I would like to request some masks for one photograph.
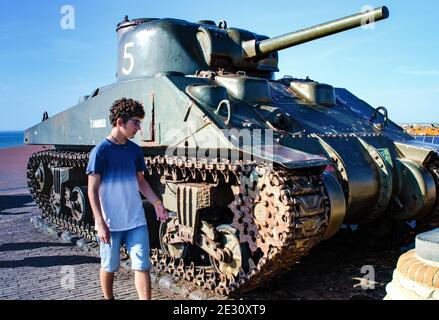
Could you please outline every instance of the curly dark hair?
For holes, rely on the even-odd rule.
[[[134,117],[144,118],[145,114],[143,106],[140,102],[132,99],[122,98],[123,99],[116,100],[110,108],[110,112],[109,119],[113,127],[115,127],[118,118],[122,118],[125,124],[129,118]]]

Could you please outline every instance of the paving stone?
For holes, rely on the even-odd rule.
[[[32,205],[26,206],[26,214],[18,208],[9,208],[6,215],[5,209],[1,211],[0,220],[0,299],[5,300],[102,300],[102,295],[99,278],[100,260],[98,256],[98,248],[85,239],[79,239],[68,232],[62,232],[39,218],[39,209],[31,200],[30,195],[22,194],[23,198]],[[129,268],[121,268],[116,275],[114,285],[115,298],[123,300],[130,299],[137,299],[137,294],[134,284],[133,274]],[[152,287],[152,299],[185,299],[157,285],[155,278]],[[90,252],[83,251],[80,247],[89,248]],[[8,203],[13,203],[15,199],[9,199]]]

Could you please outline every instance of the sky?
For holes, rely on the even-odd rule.
[[[45,110],[52,116],[78,103],[78,97],[89,94],[95,89],[115,82],[117,48],[116,25],[126,14],[131,18],[176,18],[195,22],[201,20],[227,21],[228,25],[272,37],[360,12],[366,6],[373,7],[388,6],[391,16],[386,20],[376,23],[373,29],[359,28],[280,51],[278,79],[288,75],[298,78],[310,78],[316,81],[347,89],[374,107],[385,106],[388,110],[390,119],[399,123],[414,122],[439,123],[439,0],[421,0],[417,1],[399,0],[365,1],[349,0],[321,1],[314,0],[300,1],[290,0],[252,1],[160,0],[153,1],[145,0],[0,0],[0,108],[1,112],[0,131],[11,130],[24,130],[40,122]],[[67,21],[67,14],[73,13],[75,18]],[[67,22],[70,29],[65,29]]]

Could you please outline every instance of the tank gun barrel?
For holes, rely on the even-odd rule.
[[[250,40],[243,43],[243,48],[245,53],[248,58],[264,55],[276,51],[294,46],[317,39],[348,30],[378,21],[386,19],[389,17],[389,11],[387,7],[383,6],[375,9],[345,17],[304,29],[261,41]]]

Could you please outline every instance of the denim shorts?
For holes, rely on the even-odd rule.
[[[103,243],[98,240],[100,247],[101,269],[107,272],[114,272],[118,271],[120,264],[120,248],[123,242],[125,244],[131,259],[132,270],[145,271],[151,269],[149,239],[147,226],[143,225],[130,230],[120,231],[110,231],[110,243],[108,244]]]

